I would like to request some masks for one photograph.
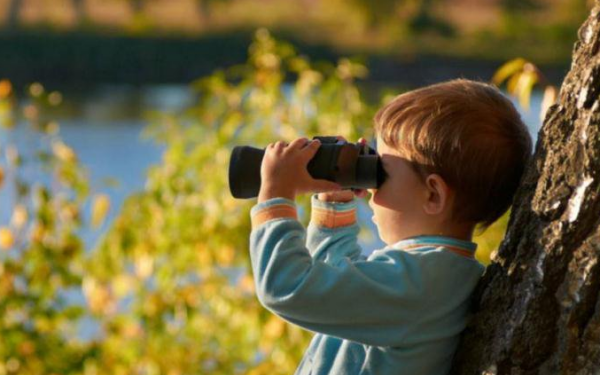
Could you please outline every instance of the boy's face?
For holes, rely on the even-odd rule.
[[[371,194],[369,205],[374,210],[373,220],[377,226],[380,238],[388,245],[394,244],[402,239],[419,234],[428,218],[423,209],[423,205],[427,197],[427,190],[419,175],[413,170],[408,160],[400,156],[397,151],[385,144],[382,139],[377,137],[377,151],[382,161],[383,167],[388,176],[379,189],[368,189]]]

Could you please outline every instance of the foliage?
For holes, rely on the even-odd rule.
[[[248,64],[217,72],[192,84],[198,95],[198,104],[180,114],[154,113],[154,124],[147,133],[167,146],[162,164],[150,170],[145,191],[127,200],[120,216],[93,255],[85,282],[93,285],[91,295],[98,293],[104,298],[94,312],[101,323],[105,345],[96,365],[101,373],[112,372],[114,368],[147,368],[157,373],[191,374],[196,373],[228,374],[245,373],[252,369],[255,374],[287,374],[293,371],[308,339],[307,333],[284,323],[264,310],[257,302],[249,269],[247,243],[250,230],[249,210],[254,202],[233,200],[228,189],[226,173],[231,151],[235,145],[246,144],[261,147],[274,140],[321,134],[340,134],[352,140],[367,132],[373,110],[361,100],[354,82],[356,77],[365,73],[365,68],[346,60],[317,70],[288,44],[275,42],[266,30],[260,30],[251,46]],[[302,200],[305,208],[308,196]]]
[[[262,147],[274,140],[319,135],[343,135],[346,139],[371,138],[374,107],[361,98],[355,80],[368,74],[364,66],[343,58],[336,64],[313,64],[287,44],[274,40],[266,30],[258,30],[246,64],[219,71],[192,84],[197,94],[197,104],[179,113],[154,113],[147,134],[166,146],[162,163],[150,169],[145,190],[129,197],[116,220],[95,248],[86,250],[80,233],[98,228],[111,204],[104,194],[92,194],[85,172],[73,150],[60,140],[58,124],[44,117],[44,108],[61,103],[60,94],[46,92],[40,84],[31,85],[23,113],[36,135],[36,154],[27,159],[6,136],[0,145],[8,163],[0,164],[1,191],[13,194],[11,224],[0,228],[0,336],[0,373],[123,374],[292,374],[308,342],[310,334],[280,320],[257,304],[248,258],[249,211],[254,202],[234,200],[228,191],[226,173],[232,147],[244,144]],[[16,123],[13,109],[18,107],[9,82],[0,80],[0,120],[5,119],[8,128]],[[506,223],[501,221],[477,241],[491,252],[503,235]],[[308,223],[308,194],[299,199],[301,222]],[[81,339],[81,324],[93,325],[97,331],[91,338]],[[33,181],[27,178],[33,167],[38,173]]]
[[[522,107],[528,110],[529,108],[531,94],[534,86],[539,85],[544,89],[544,95],[542,101],[542,107],[540,113],[541,120],[543,120],[547,110],[555,101],[557,97],[557,88],[549,83],[538,67],[532,63],[522,58],[515,58],[502,65],[495,73],[492,79],[492,83],[499,86],[506,82],[506,89],[509,94],[515,96],[519,101]]]
[[[10,196],[10,206],[2,208],[4,213],[12,213],[9,224],[0,228],[0,338],[0,373],[38,374],[43,373],[82,374],[85,359],[93,354],[93,345],[78,340],[76,329],[85,312],[85,307],[74,302],[69,296],[78,291],[85,273],[85,260],[84,247],[78,233],[85,225],[82,210],[90,193],[85,172],[72,150],[59,139],[57,124],[44,118],[43,108],[60,103],[59,93],[46,93],[40,84],[30,85],[28,102],[23,108],[23,113],[36,137],[35,149],[21,151],[10,140],[10,129],[15,123],[13,108],[16,104],[10,81],[0,81],[0,119],[3,125],[0,149],[6,160],[0,164],[0,184],[4,193]]]

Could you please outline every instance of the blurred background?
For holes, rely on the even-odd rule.
[[[281,321],[262,308],[256,300],[248,260],[249,212],[255,200],[235,200],[230,196],[226,178],[230,152],[235,145],[262,147],[275,140],[318,135],[343,135],[350,141],[372,136],[372,116],[382,103],[411,88],[460,77],[497,83],[517,105],[535,141],[545,108],[551,104],[568,69],[578,29],[592,7],[586,0],[105,0],[0,0],[0,338],[0,374],[292,374],[311,335]],[[476,238],[479,260],[488,265],[506,230],[508,214]],[[371,221],[368,205],[360,204],[359,213],[361,225],[360,242],[366,254],[383,246]],[[298,199],[301,221],[307,225],[310,213],[307,195]]]

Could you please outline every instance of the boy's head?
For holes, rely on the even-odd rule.
[[[444,198],[448,204],[449,220],[456,223],[477,224],[487,227],[499,218],[509,207],[531,154],[532,143],[531,138],[518,112],[509,100],[495,87],[487,84],[463,79],[457,79],[408,92],[398,96],[379,110],[375,116],[375,132],[379,142],[385,143],[385,148],[406,161],[425,188],[440,189],[447,188],[448,194]],[[439,181],[427,179],[433,175],[439,176]]]

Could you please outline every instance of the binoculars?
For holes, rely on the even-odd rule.
[[[338,183],[343,188],[362,189],[379,188],[387,177],[383,169],[380,158],[374,149],[367,145],[355,144],[339,140],[335,137],[325,136],[317,136],[313,138],[321,141],[321,145],[314,156],[309,162],[307,168],[310,175],[316,179],[323,179]],[[261,176],[260,172],[265,150],[247,146],[236,146],[232,152],[229,167],[229,185],[232,196],[239,199],[253,198],[258,196],[261,184]]]

